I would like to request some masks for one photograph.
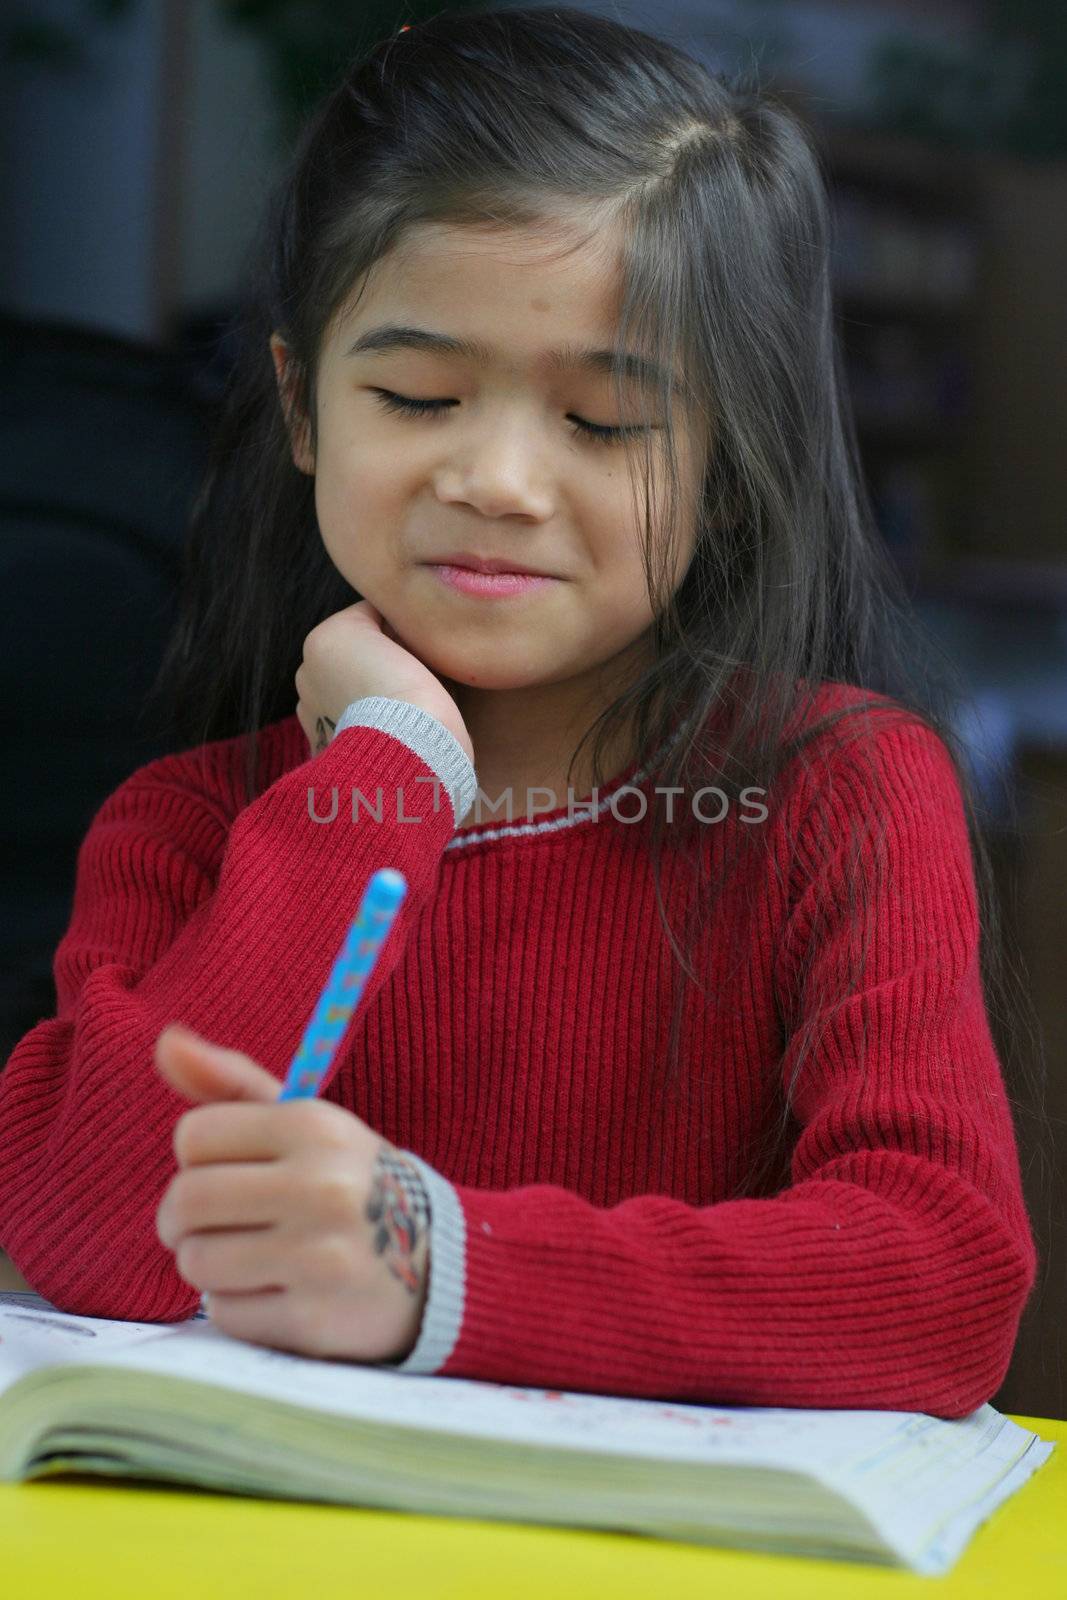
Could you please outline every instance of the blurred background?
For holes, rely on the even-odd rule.
[[[992,816],[1007,954],[1022,965],[1039,1024],[1032,1039],[992,1017],[1014,1107],[1042,1270],[997,1407],[1033,1415],[1067,1417],[1067,1162],[1067,219],[1067,4],[1047,0],[652,0],[579,6],[658,33],[716,69],[746,68],[793,105],[824,155],[835,215],[838,314],[866,471],[881,531],[932,633],[962,671],[958,719]],[[50,962],[69,919],[77,848],[98,806],[138,765],[179,746],[163,712],[145,707],[174,611],[183,539],[232,354],[231,328],[253,232],[298,126],[353,52],[442,8],[409,0],[10,0],[0,27],[0,583],[6,603],[3,717],[10,772],[0,804],[4,872],[0,913],[0,1060],[55,1003]]]

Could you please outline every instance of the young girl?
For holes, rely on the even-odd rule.
[[[826,200],[814,154],[794,117],[758,92],[719,81],[677,49],[612,21],[558,8],[441,15],[380,44],[355,64],[307,128],[269,227],[263,279],[191,540],[183,616],[167,662],[191,747],[136,771],[100,808],[80,849],[72,919],[55,957],[58,1010],[22,1038],[0,1079],[0,1242],[35,1289],[73,1313],[161,1321],[189,1317],[201,1301],[225,1333],[298,1352],[482,1380],[724,1403],[900,1408],[959,1418],[995,1394],[1037,1267],[1008,1100],[987,1017],[973,795],[947,723],[905,683],[907,604],[871,530],[833,343]],[[410,891],[318,1102],[272,1102],[370,875],[385,865],[404,873]],[[478,579],[487,565],[528,579]]]

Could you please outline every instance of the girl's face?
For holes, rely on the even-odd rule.
[[[311,456],[306,429],[294,431],[294,461],[314,477],[318,524],[328,553],[342,576],[380,611],[406,646],[434,672],[473,691],[532,690],[537,686],[587,687],[599,668],[641,639],[652,621],[642,557],[643,493],[635,510],[627,459],[640,443],[595,437],[593,430],[632,425],[635,416],[618,416],[611,375],[602,368],[552,360],[561,348],[602,349],[612,342],[612,237],[573,250],[565,223],[546,233],[424,225],[374,268],[326,333],[317,374],[317,449]],[[460,552],[519,563],[555,580],[512,598],[477,598],[449,588],[432,568]],[[685,504],[674,586],[680,585],[693,552],[695,498],[703,468],[679,401],[676,423]],[[478,344],[478,352],[449,351],[384,331],[419,329],[424,336]],[[387,409],[382,392],[442,404],[421,415]],[[286,349],[277,335],[270,343],[284,393]]]

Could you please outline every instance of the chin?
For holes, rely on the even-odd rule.
[[[424,662],[450,692],[456,689],[468,689],[484,691],[503,691],[533,687],[530,679],[509,674],[487,668],[484,672],[469,668],[466,664],[456,664],[453,671],[430,660]],[[533,681],[540,682],[540,678]]]

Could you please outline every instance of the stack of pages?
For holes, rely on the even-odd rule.
[[[238,1493],[444,1515],[624,1531],[675,1540],[877,1563],[937,1576],[951,1567],[977,1527],[1048,1459],[1054,1447],[985,1404],[964,1420],[946,1421],[915,1413],[709,1406],[614,1397],[409,1374],[373,1366],[307,1359],[229,1338],[200,1315],[178,1325],[131,1323],[67,1315],[31,1293],[0,1293],[0,1479],[18,1481],[71,1472],[180,1482]]]

